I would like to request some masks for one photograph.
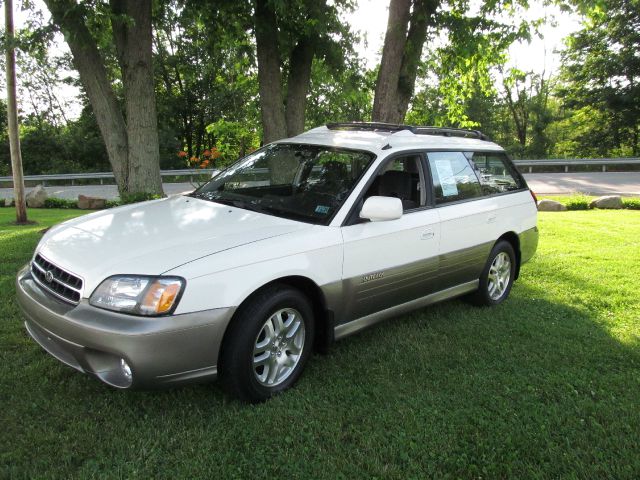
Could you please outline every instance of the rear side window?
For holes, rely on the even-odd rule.
[[[484,195],[488,195],[507,192],[524,188],[520,176],[516,174],[504,154],[487,152],[466,153],[479,176],[482,189]]]
[[[433,183],[436,204],[440,204],[479,197],[483,195],[480,183],[472,167],[464,153],[460,152],[429,152],[428,157],[429,165]]]

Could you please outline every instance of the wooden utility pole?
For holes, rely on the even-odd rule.
[[[13,0],[5,0],[6,50],[6,69],[8,132],[9,137],[16,213],[16,221],[19,225],[27,223],[27,216],[23,173],[19,134],[16,95],[15,52],[14,41],[13,6]]]

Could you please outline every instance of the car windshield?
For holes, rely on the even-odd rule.
[[[311,223],[326,225],[341,206],[363,173],[375,157],[372,153],[322,146],[294,144],[272,144],[242,159],[191,194],[191,196],[201,199]]]

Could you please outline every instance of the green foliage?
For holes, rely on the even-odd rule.
[[[252,151],[259,147],[260,140],[255,130],[240,122],[225,121],[221,119],[207,126],[206,131],[211,135],[217,151],[222,155],[209,166],[213,168],[223,168]]]
[[[92,112],[90,108],[85,108],[78,119],[69,121],[65,124],[57,126],[51,123],[45,118],[31,114],[23,118],[20,130],[23,170],[25,174],[66,173],[110,171],[111,169],[103,142]],[[11,163],[9,151],[8,138],[4,130],[0,134],[0,175],[10,175],[10,167]],[[6,111],[3,116],[6,120]]]
[[[566,206],[568,210],[586,210],[590,209],[589,205],[592,200],[598,197],[593,196],[589,196],[581,194],[566,196],[567,195],[548,196],[546,195],[539,198],[543,198],[557,201]],[[623,204],[623,208],[631,210],[640,210],[640,197],[622,197]]]
[[[504,4],[500,2],[489,0],[481,4],[480,12],[476,15],[472,14],[467,1],[446,1],[446,7],[441,9],[434,23],[434,30],[446,39],[443,45],[429,52],[420,76],[430,80],[435,76],[437,80],[437,89],[443,108],[436,112],[433,124],[438,125],[451,124],[466,128],[478,126],[477,120],[469,118],[465,107],[468,99],[477,94],[490,95],[494,92],[494,80],[491,72],[494,67],[505,64],[506,53],[510,45],[517,40],[525,40],[529,38],[531,25],[525,21],[513,25],[499,21],[494,13],[507,9],[515,19],[522,15],[522,8],[526,6],[526,1],[518,1]]]
[[[366,71],[358,59],[350,57],[342,68],[336,69],[322,59],[315,59],[312,65],[312,70],[310,90],[307,101],[306,114],[306,128],[313,128],[330,122],[351,121],[370,121],[377,71]]]
[[[640,131],[640,64],[637,60],[637,53],[640,49],[640,9],[637,1],[616,0],[611,2],[573,2],[586,16],[584,28],[569,38],[563,56],[564,64],[561,77],[545,77],[534,72],[508,71],[503,73],[503,82],[498,80],[506,49],[515,38],[525,38],[536,25],[523,23],[516,29],[504,29],[489,18],[479,22],[465,15],[468,5],[463,2],[442,17],[449,31],[449,38],[442,48],[430,52],[420,77],[427,79],[418,90],[406,119],[408,123],[447,125],[480,129],[509,150],[517,158],[638,156]],[[487,3],[482,9],[517,8],[516,4]],[[502,91],[496,91],[494,85],[504,84]]]
[[[117,205],[123,205],[142,202],[146,201],[159,199],[162,198],[160,195],[158,195],[146,192],[137,192],[139,193],[123,194],[121,196],[120,201]],[[118,206],[116,205],[112,205],[108,204],[108,206]]]
[[[547,78],[535,72],[501,71],[509,45],[536,32],[538,21],[523,21],[525,1],[508,2],[485,0],[475,10],[466,0],[443,1],[431,25],[415,94],[405,120],[410,124],[447,125],[480,129],[518,158],[637,156],[640,125],[640,75],[636,52],[640,51],[640,23],[638,1],[614,0],[610,2],[571,1],[585,16],[584,28],[568,39],[561,79]],[[223,156],[208,166],[222,167],[260,145],[261,133],[252,2],[187,2],[175,0],[154,3],[154,72],[162,169],[185,168],[185,156],[198,164],[207,158],[204,152],[216,148]],[[70,65],[70,57],[57,55],[50,47],[55,30],[30,2],[28,26],[17,34],[18,62],[24,74],[18,79],[24,99],[21,138],[25,174],[109,171],[111,167],[92,110],[86,103],[78,120],[64,118],[66,106],[55,97],[55,89],[66,84],[78,85],[78,79],[65,77]],[[307,129],[333,121],[369,121],[377,70],[367,70],[352,48],[357,36],[342,19],[343,13],[352,9],[355,1],[269,0],[277,14],[282,76],[286,84],[291,50],[301,38],[313,38],[314,54],[306,111]],[[78,4],[98,45],[118,100],[123,101],[121,75],[111,35],[113,13],[107,2],[82,2]],[[4,99],[0,100],[0,176],[10,174]],[[513,19],[503,20],[497,12],[505,12]]]
[[[623,198],[623,202],[624,208],[632,210],[640,210],[640,198]]]
[[[161,168],[184,168],[184,158],[177,155],[178,151],[185,151],[188,158],[200,158],[203,152],[217,146],[215,136],[207,131],[207,126],[217,121],[236,122],[257,134],[259,122],[256,98],[258,90],[253,47],[248,30],[251,19],[250,4],[246,2],[189,2],[185,4],[174,1],[159,4],[154,17],[154,51],[156,92],[161,138]]]
[[[77,209],[77,201],[72,200],[50,197],[45,199],[44,208],[65,209]]]
[[[566,147],[573,152],[590,151],[603,155],[640,156],[640,63],[637,58],[640,47],[640,2],[636,0],[612,0],[592,5],[587,10],[586,19],[581,30],[568,37],[563,55],[562,83],[558,91],[569,111],[567,116],[568,122],[582,127],[575,131],[567,129],[570,144]]]
[[[568,210],[587,210],[591,207],[589,206],[591,199],[584,195],[576,195],[572,196],[565,198],[567,199],[563,202],[567,209]]]
[[[594,211],[539,215],[540,243],[535,258],[523,267],[507,302],[495,308],[478,309],[456,299],[390,320],[336,344],[330,356],[313,356],[295,388],[261,405],[243,405],[225,396],[217,383],[144,392],[114,390],[50,357],[26,336],[14,289],[15,272],[29,260],[44,228],[83,213],[69,210],[40,210],[28,213],[39,225],[24,227],[7,226],[14,214],[0,209],[0,304],[2,359],[0,363],[0,425],[0,477],[7,478],[211,478],[236,479],[289,477],[311,479],[362,478],[635,478],[640,470],[638,374],[640,366],[640,296],[636,293],[640,271],[640,214],[630,211]]]

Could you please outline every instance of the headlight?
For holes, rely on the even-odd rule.
[[[90,297],[89,303],[94,306],[110,310],[139,315],[154,316],[169,314],[175,309],[185,285],[185,280],[179,277],[157,277],[126,275],[118,275],[106,279],[99,285]]]

